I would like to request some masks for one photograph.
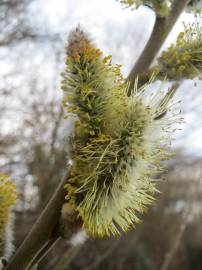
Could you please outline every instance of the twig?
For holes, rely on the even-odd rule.
[[[133,67],[130,72],[127,79],[130,83],[131,90],[134,86],[134,84],[137,76],[139,76],[141,82],[141,77],[144,77],[147,73],[151,64],[165,41],[180,15],[185,7],[189,0],[174,0],[174,1],[171,8],[170,14],[165,18],[161,18],[157,17],[154,26],[152,33],[141,55],[138,60]]]
[[[80,251],[82,246],[84,245],[81,244],[79,245],[70,247],[69,250],[68,250],[64,253],[62,257],[56,265],[53,270],[58,270],[67,269],[70,264],[79,252]]]
[[[194,203],[193,199],[195,198],[196,199],[197,197],[200,198],[199,187],[200,183],[201,175],[200,176],[197,180],[198,180],[195,186],[194,192],[187,198],[193,202],[188,206],[186,210],[185,209],[184,217],[182,220],[177,237],[176,237],[173,245],[167,254],[163,263],[161,267],[161,270],[168,270],[180,246],[182,239],[187,228],[191,221],[191,217],[193,219],[192,213],[194,208]]]
[[[44,247],[38,254],[33,261],[31,265],[28,270],[32,270],[33,268],[37,263],[38,266],[43,259],[55,245],[57,243],[60,238],[56,236],[57,237],[54,237],[49,241],[48,242]]]
[[[167,254],[165,259],[161,268],[161,270],[168,270],[178,250],[182,239],[184,235],[186,229],[190,221],[190,217],[191,207],[190,209],[187,213],[185,218],[180,226],[178,234],[171,249]]]
[[[122,239],[121,236],[119,239],[114,241],[114,243],[112,243],[109,247],[102,255],[98,256],[98,257],[93,263],[88,266],[84,268],[84,270],[88,270],[97,269],[98,265],[108,257],[117,247],[120,243]]]
[[[61,105],[57,118],[55,122],[55,125],[52,132],[51,144],[49,145],[51,146],[50,155],[52,157],[55,151],[55,143],[57,138],[58,130],[60,126],[61,121],[63,118],[63,109]]]
[[[47,205],[34,225],[32,229],[23,242],[12,259],[9,263],[5,270],[25,270],[29,268],[33,261],[39,253],[53,236],[57,227],[60,216],[61,208],[64,201],[65,195],[64,185],[67,181],[70,169],[69,167],[64,177],[61,181],[57,189]]]

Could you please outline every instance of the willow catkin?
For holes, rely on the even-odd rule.
[[[188,79],[192,79],[195,77],[202,78],[202,30],[201,23],[196,21],[190,25],[186,26],[184,32],[179,33],[177,40],[175,44],[171,44],[169,48],[165,52],[164,50],[158,60],[157,67],[155,68],[158,73],[158,76],[162,77],[166,77],[171,80],[177,80],[186,78]]]
[[[12,233],[13,235],[12,228],[12,215],[10,211],[11,206],[15,204],[16,200],[16,192],[15,187],[13,183],[9,181],[9,177],[6,175],[2,173],[0,173],[0,259],[4,258],[7,259],[9,258],[12,252],[13,247],[12,246]]]
[[[66,199],[79,214],[88,233],[94,236],[116,235],[122,231],[126,231],[140,222],[139,213],[143,213],[154,200],[153,194],[157,191],[154,175],[162,170],[161,161],[166,159],[170,156],[169,149],[171,138],[170,134],[173,130],[171,123],[177,121],[170,116],[156,121],[157,116],[166,111],[170,100],[169,95],[165,96],[159,90],[155,95],[147,94],[147,85],[141,89],[135,88],[130,98],[127,94],[127,85],[121,75],[120,67],[111,63],[111,57],[104,57],[101,51],[94,46],[86,34],[78,27],[69,36],[67,51],[66,68],[63,74],[62,88],[66,94],[63,103],[67,110],[69,116],[76,115],[75,128],[75,135],[70,139],[71,149],[71,158],[73,162],[71,173],[68,182],[65,187],[67,191]]]

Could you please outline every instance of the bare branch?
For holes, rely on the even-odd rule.
[[[166,256],[166,259],[165,259],[161,268],[161,270],[168,270],[170,265],[173,260],[174,256],[175,256],[178,249],[180,245],[181,241],[183,237],[188,224],[188,217],[187,220],[184,220],[183,224],[180,225],[179,231],[176,237],[174,244],[172,248],[168,253]]]
[[[64,185],[67,181],[68,176],[71,168],[68,168],[67,172],[49,202],[29,233],[20,247],[17,251],[13,258],[6,268],[6,270],[14,270],[18,269],[23,270],[28,269],[31,264],[38,254],[52,237],[55,237],[58,232],[57,228],[59,221],[62,206],[64,201],[65,195]]]
[[[68,268],[68,267],[73,260],[77,255],[81,249],[82,248],[82,244],[75,246],[73,246],[67,250],[65,252],[62,257],[54,268],[53,270],[59,270],[63,269]]]
[[[98,269],[98,267],[102,261],[104,261],[117,247],[120,243],[122,239],[121,236],[120,238],[114,241],[108,248],[104,253],[105,254],[100,255],[93,263],[88,266],[83,269],[86,270]]]
[[[60,126],[61,121],[63,118],[63,109],[61,105],[56,121],[55,120],[55,125],[52,132],[51,145],[50,143],[51,148],[50,155],[51,156],[54,154],[55,150],[55,143],[57,138],[58,132],[58,130]]]

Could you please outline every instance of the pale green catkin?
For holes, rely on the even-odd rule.
[[[185,27],[185,31],[180,33],[177,39],[176,44],[172,44],[166,51],[164,51],[158,60],[158,65],[153,69],[158,72],[158,76],[162,77],[162,78],[166,77],[171,80],[175,80],[187,78],[192,79],[196,77],[202,78],[202,28],[200,22],[194,22],[194,23]]]
[[[170,95],[164,95],[160,90],[155,94],[147,93],[147,85],[139,89],[135,88],[130,98],[127,94],[127,85],[120,73],[120,67],[111,63],[111,57],[104,57],[101,51],[94,46],[86,34],[79,27],[69,35],[67,51],[66,68],[63,74],[62,88],[66,94],[63,104],[67,109],[69,117],[76,114],[75,129],[75,136],[70,138],[72,165],[71,174],[65,187],[67,191],[66,198],[82,219],[84,227],[90,235],[96,236],[115,235],[128,230],[140,221],[138,213],[144,213],[148,206],[154,202],[153,194],[157,191],[154,175],[162,170],[161,161],[167,159],[170,155],[169,150],[172,130],[172,123],[177,121],[175,116],[166,117],[156,121],[157,117],[166,111],[170,100]]]

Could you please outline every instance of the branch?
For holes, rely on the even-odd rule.
[[[21,25],[18,25],[20,26],[15,29],[14,29],[12,33],[0,39],[0,47],[15,45],[18,42],[22,42],[31,40],[34,41],[50,41],[50,39],[53,40],[60,40],[61,38],[62,37],[58,34],[50,35],[52,34],[35,33],[28,29],[25,29],[23,30]]]
[[[60,238],[56,236],[57,237],[54,237],[48,242],[47,243],[41,250],[34,259],[28,270],[32,270],[35,265],[39,266],[41,261],[43,261],[44,258],[57,243],[60,239]]]
[[[137,76],[139,76],[141,83],[141,77],[142,77],[147,74],[148,70],[154,59],[157,54],[165,41],[180,15],[185,7],[189,0],[174,0],[169,15],[165,18],[161,18],[157,17],[154,26],[152,33],[142,53],[137,62],[133,67],[128,76],[127,80],[130,81],[130,88],[133,88],[135,81]]]
[[[69,167],[64,177],[61,181],[57,189],[47,205],[34,225],[32,229],[25,239],[8,265],[4,270],[14,270],[18,269],[20,270],[24,270],[28,269],[31,264],[38,254],[46,245],[51,238],[55,237],[54,233],[56,229],[59,222],[60,215],[65,196],[64,186],[67,181],[70,170],[70,167]]]
[[[88,266],[84,267],[84,269],[82,270],[89,270],[96,269],[100,268],[98,266],[113,252],[117,247],[120,243],[122,239],[121,237],[118,239],[114,240],[114,241],[102,255],[98,256],[98,257],[93,263]]]
[[[54,268],[53,270],[56,270],[66,269],[70,268],[68,267],[73,260],[79,252],[81,250],[82,246],[82,244],[79,245],[70,247],[68,250],[66,250],[62,257]]]
[[[63,109],[61,105],[57,118],[55,122],[55,125],[52,132],[51,145],[50,143],[51,148],[50,153],[50,157],[52,157],[55,151],[55,143],[57,138],[58,130],[60,126],[61,121],[63,118]]]
[[[179,248],[183,237],[187,228],[190,223],[190,219],[191,213],[193,210],[193,206],[190,206],[185,213],[185,217],[183,219],[181,224],[179,228],[179,231],[176,237],[175,238],[173,245],[170,250],[166,255],[165,259],[161,267],[161,270],[166,270],[170,269],[170,267],[177,252]]]

